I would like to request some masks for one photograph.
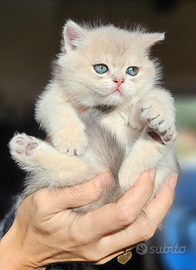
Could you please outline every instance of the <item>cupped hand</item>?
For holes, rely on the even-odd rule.
[[[44,269],[48,264],[57,262],[88,261],[98,264],[104,263],[121,253],[124,248],[132,248],[140,242],[147,240],[151,238],[165,216],[172,204],[173,200],[174,190],[177,180],[177,176],[170,177],[159,190],[155,198],[148,202],[153,193],[154,183],[152,178],[148,172],[143,173],[132,188],[125,193],[116,203],[107,204],[100,208],[91,212],[85,213],[79,213],[71,209],[88,204],[96,200],[100,197],[103,190],[111,183],[112,179],[110,172],[103,172],[84,184],[53,190],[45,188],[27,197],[21,204],[18,209],[16,217],[12,227],[0,242],[0,253],[7,256],[0,256],[0,265],[1,269],[23,269],[27,270],[34,269]],[[145,215],[141,213],[145,207]]]

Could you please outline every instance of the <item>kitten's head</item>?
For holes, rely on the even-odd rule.
[[[149,58],[149,52],[152,45],[164,39],[164,33],[146,33],[140,30],[130,31],[117,28],[111,25],[92,28],[85,26],[80,26],[72,21],[68,21],[65,26],[63,31],[64,37],[64,47],[65,53],[60,54],[58,61],[60,73],[60,78],[64,88],[69,95],[75,99],[81,104],[86,106],[109,105],[118,105],[137,95],[143,94],[150,89],[155,84],[157,75],[155,62]]]

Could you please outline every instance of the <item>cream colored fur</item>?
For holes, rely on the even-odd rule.
[[[83,154],[84,150],[87,145],[87,139],[85,135],[85,129],[74,110],[78,110],[81,106],[90,107],[102,104],[109,105],[118,105],[123,104],[126,100],[140,97],[154,87],[158,74],[154,62],[149,60],[147,52],[150,46],[164,38],[164,34],[146,34],[140,31],[131,32],[116,28],[112,25],[89,29],[80,27],[71,21],[66,24],[64,31],[65,48],[66,52],[61,54],[57,62],[59,73],[47,87],[38,101],[36,108],[36,118],[52,139],[52,144],[62,152],[73,155],[74,151],[79,155]],[[108,64],[109,72],[101,75],[96,73],[93,68],[93,65],[101,63]],[[121,96],[117,94],[111,95],[117,85],[113,82],[113,78],[124,79]],[[125,72],[129,66],[135,66],[141,68],[138,76],[134,77],[129,76]]]
[[[122,147],[125,152],[119,171],[115,189],[112,189],[109,201],[115,200],[121,194],[131,187],[142,172],[153,168],[157,169],[154,194],[170,173],[178,174],[178,167],[174,153],[173,146],[176,138],[175,119],[175,113],[172,96],[165,90],[159,87],[160,72],[157,63],[149,57],[149,52],[152,45],[164,39],[164,34],[158,33],[146,33],[140,30],[130,31],[117,28],[111,25],[92,28],[85,26],[80,26],[69,20],[64,27],[64,43],[62,51],[57,60],[53,78],[39,98],[36,105],[36,118],[51,139],[51,144],[23,134],[16,134],[10,142],[10,151],[13,158],[18,162],[20,166],[34,175],[34,181],[28,180],[25,196],[44,186],[58,187],[77,184],[89,179],[100,171],[109,170],[110,166],[101,161],[108,157],[95,154],[94,148],[97,143],[103,149],[108,147],[107,142],[92,139],[88,126],[89,120],[92,129],[93,121],[97,121],[98,127],[97,131],[102,130],[110,136],[117,138],[116,148]],[[100,110],[98,120],[88,116],[82,121],[80,117],[80,112],[98,106]],[[98,64],[103,64],[108,67],[108,71],[102,74],[98,74],[93,67]],[[138,74],[131,76],[126,72],[128,67],[138,67]],[[112,106],[112,111],[105,113],[99,107]],[[155,132],[159,135],[161,143],[152,138],[151,132]],[[122,82],[117,90],[116,79]],[[119,194],[116,189],[120,189]],[[106,201],[102,201],[99,206]]]

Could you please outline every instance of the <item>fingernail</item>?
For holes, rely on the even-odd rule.
[[[154,181],[156,176],[156,170],[154,169],[152,169],[148,171],[149,177],[152,181]]]
[[[170,185],[173,190],[175,189],[177,183],[178,177],[173,176],[171,177],[170,177],[169,181]]]
[[[104,172],[97,175],[95,181],[96,185],[100,187],[101,189],[105,189],[111,184],[113,180],[113,176],[111,172],[109,171],[105,172]]]

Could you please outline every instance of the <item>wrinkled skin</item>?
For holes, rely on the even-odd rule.
[[[89,261],[95,264],[102,264],[110,260],[122,252],[123,248],[131,249],[140,242],[147,240],[151,238],[165,216],[172,204],[177,177],[175,176],[170,177],[160,189],[155,198],[148,203],[153,191],[154,183],[151,179],[153,176],[152,171],[143,173],[132,188],[129,190],[115,203],[108,204],[94,211],[81,214],[72,210],[72,208],[85,205],[98,199],[103,191],[112,182],[112,175],[108,172],[102,173],[86,183],[71,187],[66,187],[61,189],[51,190],[44,188],[29,196],[22,202],[18,209],[16,217],[12,227],[2,239],[0,243],[0,269],[18,269],[22,270],[43,269],[50,263],[59,262],[82,261]],[[140,213],[145,207],[145,214]]]

